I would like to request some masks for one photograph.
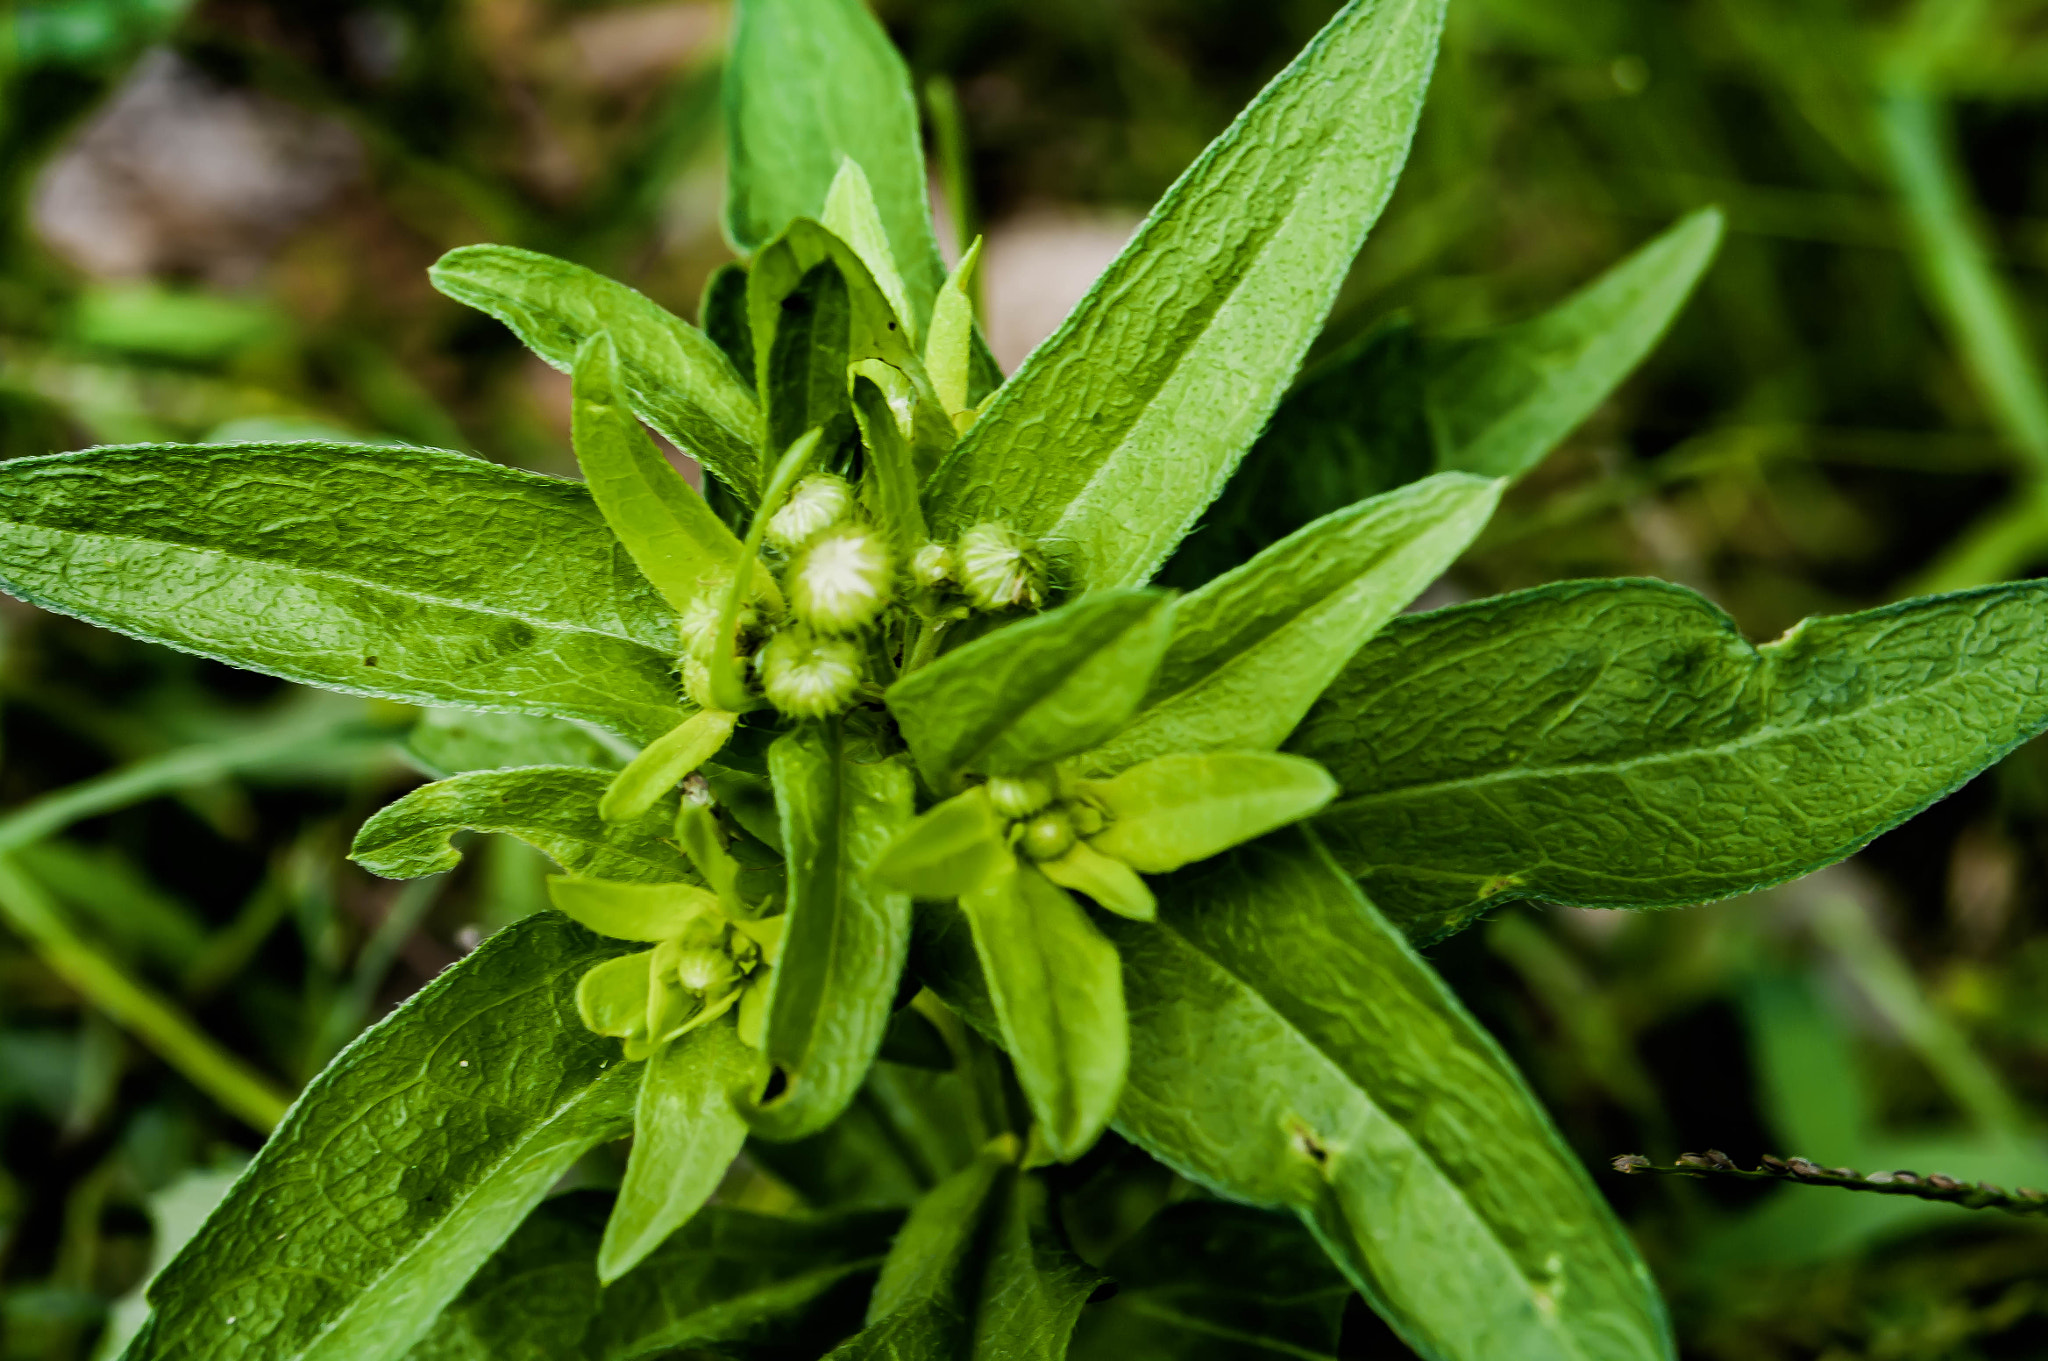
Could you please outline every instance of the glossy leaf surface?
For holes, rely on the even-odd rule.
[[[878,1267],[901,1216],[887,1211],[788,1219],[708,1206],[632,1271],[602,1289],[592,1267],[610,1199],[596,1192],[572,1192],[545,1202],[457,1298],[424,1341],[407,1353],[408,1361],[634,1361],[680,1347],[776,1343],[792,1336],[832,1335],[853,1301],[848,1299]]]
[[[1316,822],[1336,857],[1413,937],[1429,940],[1457,929],[1491,905],[1523,898],[1605,907],[1676,907],[1749,891],[1837,861],[1962,783],[2048,724],[2048,587],[2032,581],[1908,601],[1855,615],[1809,619],[1771,645],[1752,647],[1718,608],[1686,589],[1655,581],[1568,582],[1395,621],[1346,669],[1288,746],[1327,765],[1345,791]]]
[[[1438,978],[1308,835],[1287,831],[1171,880],[1157,926],[1111,922],[1109,929],[1123,955],[1133,1032],[1130,1073],[1116,1127],[1183,1174],[1235,1200],[1296,1210],[1380,1314],[1424,1357],[1460,1361],[1634,1361],[1673,1354],[1660,1300],[1630,1242],[1511,1064]]]
[[[673,618],[627,560],[580,486],[441,450],[308,443],[113,447],[11,460],[0,473],[0,586],[22,598],[112,629],[286,679],[404,702],[493,709],[588,721],[644,741],[684,716],[671,667],[675,647]]]
[[[463,830],[507,833],[544,852],[567,872],[590,878],[660,883],[690,880],[695,877],[670,838],[670,810],[660,807],[627,822],[609,822],[598,815],[598,803],[610,781],[609,772],[579,767],[527,767],[473,772],[417,788],[374,814],[357,833],[349,855],[372,872],[391,878],[412,878],[453,869],[462,859],[451,838]]]
[[[1134,720],[1084,759],[1089,770],[1109,774],[1146,758],[1172,753],[1276,748],[1366,640],[1442,574],[1484,526],[1499,498],[1498,482],[1455,473],[1428,479],[1331,514],[1176,603],[1171,642]]]
[[[720,348],[706,335],[631,288],[568,261],[508,246],[474,245],[449,252],[428,271],[434,286],[446,295],[499,319],[548,364],[568,374],[582,345],[600,331],[609,333],[618,350],[621,383],[633,409],[651,426],[751,503],[758,492],[761,415],[752,390]]]
[[[910,896],[875,883],[868,871],[912,815],[912,775],[900,758],[876,760],[850,750],[835,725],[812,725],[778,739],[768,755],[789,866],[787,931],[770,983],[767,1052],[787,1080],[784,1090],[750,1116],[757,1132],[776,1139],[795,1139],[822,1129],[851,1102],[882,1041],[909,943]]]
[[[627,1132],[639,1067],[619,1062],[617,1045],[584,1029],[571,999],[580,974],[627,948],[593,936],[558,915],[543,912],[500,931],[357,1040],[314,1081],[220,1207],[150,1288],[153,1316],[127,1354],[131,1361],[190,1358],[194,1361],[381,1361],[404,1354],[564,1172],[590,1148]]]
[[[1176,183],[1070,316],[1005,385],[934,478],[928,500],[936,533],[947,536],[979,521],[1007,517],[1018,530],[1046,540],[1075,587],[1097,589],[1146,581],[1217,493],[1282,396],[1406,157],[1444,14],[1441,0],[1353,0]]]
[[[1245,561],[1268,544],[1336,508],[1444,470],[1511,479],[1531,469],[1594,410],[1644,358],[1687,300],[1718,246],[1723,223],[1717,210],[1690,215],[1565,301],[1532,319],[1472,336],[1421,336],[1403,320],[1374,329],[1319,362],[1288,395],[1199,531],[1186,542],[1164,575],[1171,584],[1192,586]]]
[[[1095,594],[1033,619],[1020,621],[957,649],[893,685],[884,697],[927,781],[938,791],[949,791],[961,773],[1015,774],[1091,747],[1125,722],[1140,701],[1167,645],[1171,623],[1168,598],[1159,592],[1128,590]]]

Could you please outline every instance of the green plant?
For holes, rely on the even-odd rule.
[[[913,99],[899,62],[857,0],[744,0],[728,81],[729,233],[749,258],[712,278],[697,328],[579,266],[504,247],[458,249],[434,269],[441,290],[495,315],[572,379],[579,485],[432,449],[301,443],[97,448],[0,466],[0,578],[14,594],[109,627],[315,686],[508,716],[474,741],[436,736],[440,779],[371,818],[353,856],[392,878],[451,870],[462,830],[511,834],[556,860],[552,912],[507,927],[337,1057],[307,1089],[218,1212],[158,1279],[131,1356],[637,1356],[696,1345],[865,1356],[1062,1355],[1104,1273],[1071,1248],[1053,1198],[1110,1200],[1119,1164],[1077,1181],[1105,1129],[1217,1197],[1294,1212],[1335,1271],[1259,1300],[1257,1325],[1203,1318],[1242,1301],[1106,1305],[1083,1344],[1178,1354],[1205,1328],[1328,1352],[1347,1283],[1426,1357],[1631,1358],[1671,1354],[1661,1303],[1632,1247],[1509,1063],[1413,949],[1518,898],[1606,907],[1674,907],[1782,881],[1844,856],[2048,725],[2042,586],[2002,585],[1809,624],[1759,650],[1699,595],[1654,581],[1575,582],[1399,617],[1482,529],[1504,482],[1531,468],[1648,350],[1708,262],[1720,223],[1698,213],[1541,318],[1474,338],[1377,330],[1294,376],[1405,157],[1443,15],[1429,0],[1350,4],[1188,172],[1063,326],[1006,382],[977,341],[964,262],[948,276],[930,229]],[[1303,1236],[1211,1202],[1092,1258],[1142,1296],[1248,1261],[1305,1261]],[[611,1205],[548,1191],[628,1131],[635,1138]],[[646,439],[643,420],[703,465],[701,496]],[[592,728],[640,746],[622,770]],[[1182,596],[1146,585],[1174,554]]]

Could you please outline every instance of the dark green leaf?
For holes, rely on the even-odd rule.
[[[885,697],[924,776],[936,791],[949,792],[961,773],[1016,774],[1093,746],[1127,720],[1146,690],[1168,644],[1171,616],[1168,597],[1156,591],[1122,590],[1097,593],[1036,618],[1009,625],[964,646],[894,684]]]
[[[729,179],[726,214],[728,233],[743,251],[760,247],[798,218],[820,218],[843,159],[855,160],[869,181],[889,244],[911,299],[912,322],[922,329],[944,274],[926,200],[926,168],[919,137],[917,108],[903,60],[861,0],[742,0],[726,84]]]
[[[1178,602],[1174,612],[1172,640],[1135,720],[1084,759],[1090,770],[1107,774],[1149,757],[1194,751],[1270,749],[1279,745],[1364,642],[1443,572],[1486,523],[1499,497],[1499,482],[1458,474],[1434,477],[1333,513]]]
[[[640,1067],[619,1062],[617,1044],[586,1031],[571,998],[581,973],[627,948],[591,935],[556,914],[544,912],[503,929],[356,1041],[302,1095],[226,1200],[149,1289],[154,1315],[127,1354],[131,1361],[295,1358],[299,1361],[382,1361],[403,1355],[563,1173],[587,1150],[626,1133]]]
[[[461,859],[451,839],[460,830],[508,833],[544,852],[566,871],[588,878],[662,883],[696,879],[670,837],[671,808],[662,805],[631,821],[616,823],[601,819],[597,805],[609,783],[609,772],[577,767],[529,767],[473,772],[418,788],[373,815],[357,834],[349,855],[372,872],[393,878],[411,878],[452,869]]]
[[[474,771],[533,765],[580,765],[609,770],[618,768],[628,754],[590,729],[570,722],[527,715],[430,708],[414,726],[406,739],[406,751],[427,771],[439,778]]]
[[[774,1343],[793,1333],[831,1336],[859,1318],[853,1295],[878,1267],[901,1216],[888,1212],[797,1218],[772,1217],[716,1206],[706,1208],[631,1272],[601,1290],[593,1264],[609,1200],[596,1192],[575,1192],[544,1203],[458,1297],[407,1361],[633,1361],[679,1347]]]
[[[756,1131],[769,1138],[795,1139],[822,1129],[850,1103],[883,1040],[908,946],[911,907],[908,895],[880,887],[867,872],[912,814],[912,777],[901,759],[857,760],[835,722],[807,727],[776,740],[769,757],[789,867],[788,923],[779,960],[771,976],[767,1052],[786,1080],[785,1090],[751,1115]]]
[[[1007,517],[1018,530],[1045,540],[1077,588],[1125,587],[1147,579],[1217,493],[1278,402],[1404,161],[1435,52],[1443,11],[1441,0],[1353,0],[1191,167],[1061,327],[1002,389],[933,479],[927,505],[936,533],[944,537],[980,521]]]
[[[739,1109],[754,1100],[767,1073],[762,1054],[741,1040],[729,1018],[701,1026],[661,1046],[646,1060],[635,1109],[633,1145],[620,1189],[596,1257],[597,1277],[608,1286],[637,1265],[704,1206],[746,1140],[746,1122]]]
[[[1008,1176],[1001,1206],[997,1208],[974,1316],[972,1354],[975,1361],[1063,1361],[1084,1303],[1105,1278],[1073,1254],[1054,1225],[1044,1179],[1027,1173]]]
[[[1593,411],[1650,350],[1689,295],[1717,247],[1722,227],[1719,211],[1708,209],[1691,215],[1561,304],[1530,320],[1472,337],[1418,337],[1404,321],[1377,328],[1321,361],[1290,393],[1201,528],[1189,539],[1163,576],[1174,585],[1194,585],[1246,560],[1267,544],[1335,508],[1433,473],[1455,469],[1490,477],[1516,477],[1531,468]]]
[[[1012,867],[959,901],[969,923],[1001,1036],[1046,1143],[1063,1160],[1076,1159],[1094,1143],[1115,1109],[1130,1055],[1119,954],[1078,903],[1034,867]]]
[[[1110,1258],[1106,1268],[1119,1287],[1113,1299],[1085,1311],[1073,1354],[1077,1361],[1133,1361],[1137,1358],[1170,1357],[1183,1361],[1337,1361],[1342,1318],[1352,1288],[1307,1230],[1292,1217],[1216,1201],[1190,1201],[1168,1206]]]
[[[1437,1361],[1636,1361],[1673,1355],[1661,1303],[1629,1240],[1510,1063],[1437,977],[1308,835],[1288,830],[1174,878],[1161,895],[1159,924],[1108,923],[1124,959],[1133,1035],[1129,1080],[1116,1116],[1118,1130],[1194,1181],[1249,1204],[1294,1208],[1365,1297],[1421,1355]]]
[[[0,585],[20,597],[109,628],[258,671],[333,689],[402,700],[590,721],[642,741],[666,731],[684,716],[672,670],[677,644],[673,618],[627,559],[581,486],[434,449],[325,444],[112,447],[14,460],[0,468]]]
[[[569,262],[511,246],[479,245],[452,250],[428,271],[440,292],[499,319],[542,359],[566,374],[582,344],[599,331],[609,332],[618,348],[621,380],[633,408],[650,426],[752,503],[759,490],[758,447],[762,437],[761,414],[750,387],[716,344],[701,332],[633,289]]]
[[[746,268],[734,261],[718,266],[706,280],[700,301],[699,318],[701,327],[726,355],[740,375],[753,375],[757,369],[746,304]]]
[[[2026,582],[1908,601],[1859,614],[1809,620],[1762,649],[1745,642],[1726,615],[1695,593],[1662,582],[1625,580],[1558,584],[1395,621],[1359,655],[1303,724],[1288,748],[1324,762],[1344,787],[1337,803],[1315,821],[1334,853],[1413,938],[1436,939],[1496,904],[1523,898],[1605,907],[1672,907],[1746,892],[1835,862],[1957,787],[2048,724],[2048,583]]]

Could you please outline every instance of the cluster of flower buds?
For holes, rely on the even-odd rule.
[[[930,591],[956,589],[973,609],[989,612],[1018,608],[1036,610],[1044,605],[1046,582],[1045,561],[1037,544],[1005,523],[991,522],[976,525],[963,532],[956,545],[928,543],[915,554],[910,565],[910,577],[918,587]]]
[[[854,637],[880,620],[892,599],[896,562],[884,535],[858,517],[853,489],[838,475],[823,472],[803,478],[767,524],[766,539],[787,558],[781,574],[792,618],[757,652],[756,667],[764,695],[777,709],[793,717],[821,717],[843,711],[854,701],[863,679],[862,651]]]

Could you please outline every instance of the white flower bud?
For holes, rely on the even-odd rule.
[[[683,951],[678,955],[675,968],[676,979],[683,989],[709,1001],[719,1000],[739,981],[739,972],[730,956],[724,949],[713,946]]]
[[[951,584],[955,578],[954,554],[948,546],[937,543],[927,543],[914,554],[910,567],[910,575],[917,585],[926,589],[934,589]]]
[[[678,628],[686,655],[705,660],[711,656],[725,594],[723,589],[703,591],[693,598],[679,617]],[[741,652],[743,637],[759,625],[759,613],[752,604],[743,604],[736,618],[734,632],[728,644],[735,653]]]
[[[1037,608],[1043,603],[1044,563],[1036,544],[1003,523],[984,523],[962,533],[957,550],[957,568],[963,589],[975,607],[988,612],[1013,607]]]
[[[892,570],[891,555],[880,534],[861,526],[845,525],[813,538],[786,576],[791,606],[798,619],[823,633],[850,633],[872,622],[889,600]]]
[[[792,628],[776,634],[762,650],[759,662],[763,688],[769,700],[782,712],[793,717],[822,717],[843,711],[852,701],[861,681],[860,656],[857,646],[846,640],[816,637],[808,629]]]
[[[844,479],[828,472],[807,476],[798,483],[783,506],[770,518],[766,530],[767,541],[786,551],[794,551],[818,534],[846,517],[853,505],[852,491]]]

